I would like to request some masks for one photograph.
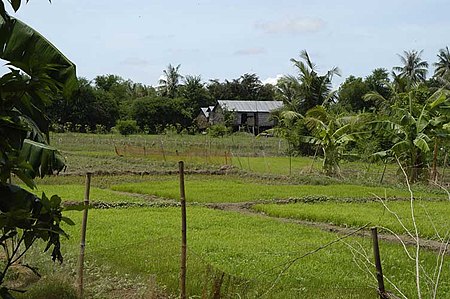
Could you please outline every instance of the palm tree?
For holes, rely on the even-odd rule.
[[[450,81],[450,54],[448,46],[444,49],[439,49],[439,54],[437,55],[438,59],[438,62],[434,63],[435,69],[435,76],[446,81]]]
[[[184,78],[183,77],[179,72],[180,64],[175,67],[174,67],[170,64],[169,64],[166,70],[163,71],[163,75],[159,82],[160,85],[159,88],[162,96],[165,96],[170,98],[174,98],[177,96],[178,88],[180,84],[180,80]]]
[[[288,110],[299,112],[301,112],[296,110],[300,107],[299,101],[301,97],[300,96],[301,84],[295,76],[290,75],[286,75],[279,79],[276,85],[277,91],[277,97],[282,100]]]
[[[294,88],[298,89],[296,93],[298,97],[297,99],[291,102],[295,103],[297,107],[294,110],[300,113],[304,113],[315,106],[324,104],[334,97],[335,93],[331,91],[332,87],[331,82],[334,75],[340,76],[340,71],[336,66],[322,75],[318,74],[316,65],[311,60],[306,50],[301,50],[300,57],[303,61],[292,58],[291,61],[298,70],[298,77],[288,76],[281,82],[283,83],[287,83],[291,82],[289,85]],[[296,79],[299,84],[292,84],[292,80],[292,79]]]
[[[402,66],[398,66],[393,68],[394,71],[399,72],[399,76],[407,79],[408,83],[408,88],[415,86],[424,81],[425,81],[428,70],[428,62],[421,59],[421,57],[423,50],[420,51],[412,50],[410,51],[404,51],[404,56],[398,54],[402,64]]]

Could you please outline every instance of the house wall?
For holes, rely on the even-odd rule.
[[[234,122],[234,127],[244,126],[255,127],[264,127],[266,128],[274,126],[274,121],[270,119],[270,113],[266,112],[260,112],[256,113],[252,112],[234,112],[235,117]],[[224,120],[224,116],[222,107],[217,106],[212,113],[211,111],[209,120],[210,124],[223,124]],[[257,121],[257,123],[254,122]]]
[[[269,127],[274,125],[274,121],[270,119],[270,113],[261,112],[257,113],[249,112],[250,113],[246,113],[239,112],[236,116],[235,125],[241,125],[256,126]]]
[[[206,117],[203,113],[200,113],[195,120],[196,123],[199,129],[204,129],[208,127],[209,125],[208,119]]]
[[[213,109],[215,110],[210,112],[209,122],[211,125],[218,124],[222,124],[224,121],[223,109],[219,106],[218,106]]]

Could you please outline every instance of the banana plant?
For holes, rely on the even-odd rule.
[[[339,116],[328,112],[324,106],[320,105],[308,110],[304,116],[294,111],[282,111],[277,114],[278,126],[269,131],[275,135],[289,139],[292,133],[298,131],[293,129],[298,125],[306,127],[307,135],[302,135],[296,136],[301,143],[310,144],[317,147],[322,151],[323,157],[322,169],[325,174],[331,176],[340,175],[340,161],[345,158],[354,158],[353,154],[347,152],[346,147],[349,143],[355,141],[366,132],[363,131],[364,124],[369,120],[369,114],[361,114],[350,116]]]
[[[55,195],[49,198],[44,194],[40,197],[12,183],[12,174],[31,188],[35,188],[34,178],[60,171],[64,166],[64,159],[58,151],[49,145],[49,121],[42,109],[55,98],[69,95],[77,83],[74,64],[63,55],[59,50],[40,34],[24,23],[8,15],[4,6],[4,2],[0,0],[0,59],[5,60],[8,71],[0,77],[0,237],[0,245],[4,248],[6,259],[3,269],[0,273],[0,298],[12,298],[9,290],[3,286],[4,278],[10,266],[20,259],[37,240],[42,240],[47,243],[45,251],[52,248],[52,259],[62,261],[60,246],[60,235],[66,235],[60,227],[61,221],[73,224],[71,220],[62,216],[61,199]],[[9,1],[14,11],[18,10],[21,4],[20,0]]]
[[[301,136],[301,141],[318,146],[323,151],[323,161],[322,168],[325,174],[330,175],[340,175],[340,161],[345,158],[350,158],[355,156],[348,152],[346,147],[350,142],[354,142],[365,133],[363,129],[364,124],[368,121],[369,115],[365,114],[361,114],[349,116],[337,116],[330,113],[322,106],[317,106],[307,111],[304,120],[306,126],[311,134],[308,136]]]
[[[443,89],[439,89],[428,98],[425,104],[418,109],[414,104],[415,90],[404,93],[398,94],[397,97],[402,97],[404,102],[410,103],[405,107],[401,107],[391,106],[393,113],[389,119],[377,122],[376,129],[386,130],[390,132],[394,143],[390,149],[380,152],[374,154],[378,156],[396,156],[402,164],[406,171],[409,179],[413,182],[427,177],[428,157],[431,150],[431,144],[434,143],[434,152],[433,156],[437,157],[437,143],[439,139],[450,138],[450,131],[447,127],[450,120],[448,116],[449,102],[448,102],[450,94],[448,90]]]

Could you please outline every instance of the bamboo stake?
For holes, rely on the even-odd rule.
[[[187,236],[186,213],[185,189],[184,178],[184,162],[179,160],[180,187],[180,191],[181,213],[181,231],[182,235],[181,250],[181,255],[180,278],[180,299],[186,299],[186,263],[187,241]]]
[[[161,148],[164,161],[166,162],[167,161],[166,158],[164,146],[162,139],[160,139]]]
[[[83,278],[84,266],[85,244],[87,224],[88,213],[89,199],[90,191],[91,177],[92,173],[88,172],[86,175],[85,187],[84,202],[85,209],[83,210],[83,214],[81,234],[80,249],[80,253],[78,263],[78,290],[80,298],[83,298]]]
[[[387,161],[385,161],[385,162],[382,174],[380,180],[380,184],[382,184],[385,174],[387,166]]]
[[[378,240],[377,227],[372,227],[371,230],[373,245],[373,249],[375,262],[376,270],[376,276],[378,283],[378,292],[380,296],[381,299],[385,299],[388,298],[385,289],[383,276],[382,272],[382,268],[380,254]]]
[[[291,150],[290,143],[288,143],[289,147],[288,152],[289,150],[289,174],[291,177],[292,173],[292,159]]]
[[[444,185],[445,173],[447,163],[448,153],[447,151],[445,152],[444,161],[441,180],[441,185]]]

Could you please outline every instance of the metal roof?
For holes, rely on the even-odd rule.
[[[220,106],[229,110],[233,110],[237,112],[270,112],[283,106],[283,101],[237,101],[219,100],[218,102]]]

